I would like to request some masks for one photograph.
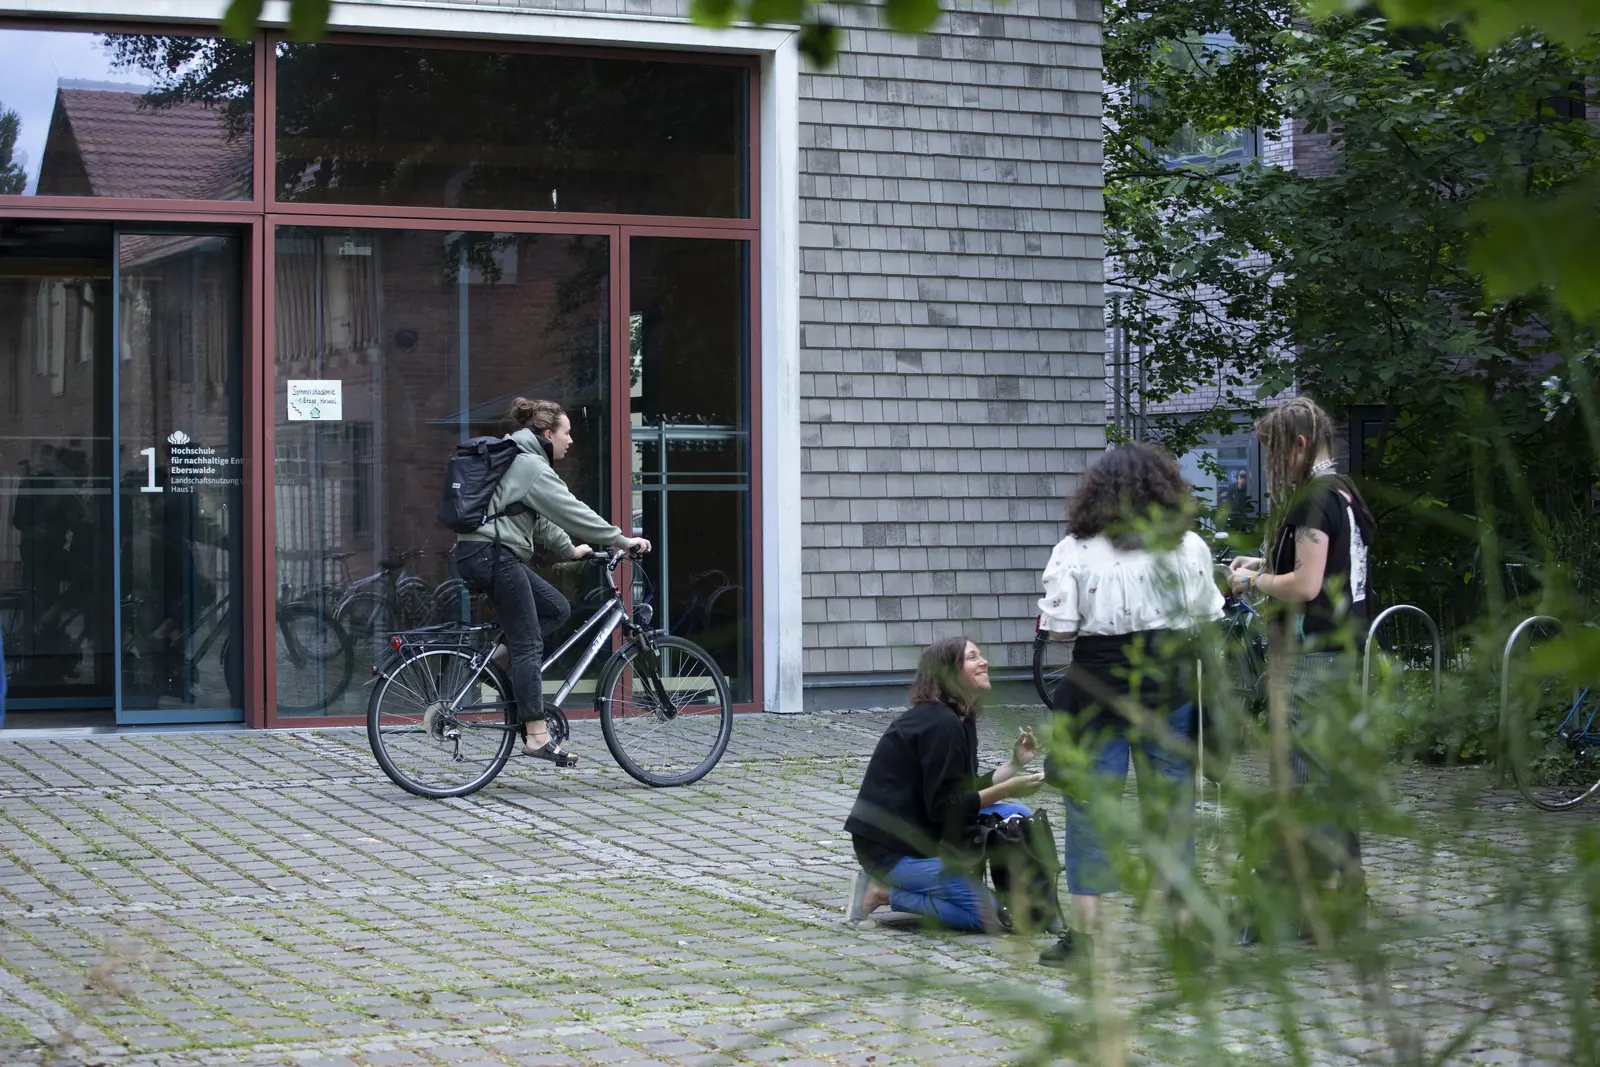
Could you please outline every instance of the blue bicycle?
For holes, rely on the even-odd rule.
[[[1600,791],[1600,734],[1596,733],[1597,720],[1600,716],[1600,693],[1591,698],[1591,689],[1585,688],[1578,695],[1555,730],[1549,734],[1522,718],[1523,713],[1511,712],[1512,721],[1506,724],[1507,760],[1519,790],[1529,802],[1544,810],[1559,811],[1574,808]]]

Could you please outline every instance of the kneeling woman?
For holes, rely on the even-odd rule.
[[[977,646],[961,636],[938,641],[924,651],[909,696],[910,709],[891,722],[875,748],[845,830],[851,834],[862,871],[857,875],[849,916],[854,921],[887,904],[897,911],[932,917],[951,929],[981,930],[997,915],[994,901],[977,872],[964,873],[959,857],[963,842],[971,839],[981,808],[1036,791],[1044,775],[1020,773],[1039,753],[1031,730],[1023,731],[1009,760],[987,775],[979,776],[976,724],[983,693],[990,688],[988,665]]]

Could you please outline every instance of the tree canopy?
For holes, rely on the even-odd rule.
[[[1198,419],[1174,415],[1155,420],[1154,433],[1180,452],[1292,386],[1343,412],[1366,409],[1376,427],[1363,472],[1386,521],[1389,591],[1455,621],[1474,617],[1504,555],[1538,564],[1555,555],[1594,574],[1594,501],[1600,443],[1588,370],[1596,342],[1589,305],[1573,298],[1600,273],[1578,254],[1585,228],[1574,226],[1552,250],[1540,234],[1600,172],[1600,141],[1588,116],[1600,53],[1587,37],[1571,47],[1526,31],[1483,50],[1462,32],[1397,27],[1382,19],[1336,15],[1313,22],[1281,0],[1178,0],[1151,12],[1116,2],[1106,8],[1108,93],[1106,122],[1108,286],[1124,292],[1117,311],[1132,344],[1146,346],[1147,397],[1160,401],[1215,382],[1232,388]],[[1283,156],[1290,122],[1296,143],[1319,148],[1300,160],[1176,164],[1162,146],[1236,128],[1259,130],[1267,155]],[[1549,276],[1532,276],[1523,267],[1549,264],[1567,249],[1574,257]],[[1494,524],[1498,542],[1487,554],[1480,534]]]

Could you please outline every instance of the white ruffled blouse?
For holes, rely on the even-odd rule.
[[[1214,564],[1209,547],[1197,533],[1187,533],[1176,551],[1159,553],[1117,549],[1104,535],[1082,540],[1069,536],[1057,545],[1043,574],[1044,595],[1038,603],[1041,627],[1049,632],[1088,635],[1114,635],[1161,629],[1183,629],[1222,617],[1224,598],[1213,577]]]

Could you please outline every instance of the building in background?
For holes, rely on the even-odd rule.
[[[1026,666],[1037,574],[1059,532],[1072,475],[1103,445],[1098,29],[1094,4],[1040,2],[953,16],[923,39],[853,24],[834,71],[803,71],[790,30],[694,28],[677,1],[592,0],[588,9],[364,4],[337,8],[328,39],[295,44],[269,28],[247,43],[215,39],[197,2],[188,22],[125,24],[95,0],[54,0],[0,24],[0,107],[18,112],[26,191],[0,198],[0,585],[12,726],[238,721],[257,726],[356,721],[365,709],[364,677],[389,628],[472,614],[442,554],[453,538],[432,518],[445,456],[462,437],[494,432],[516,394],[556,398],[571,412],[577,445],[561,471],[578,496],[658,547],[636,586],[664,623],[713,650],[746,710],[895,702],[923,643],[959,630],[984,643],[997,665]],[[329,617],[350,637],[357,675],[346,678],[342,657],[286,654],[331,643]],[[593,580],[553,570],[584,619]]]

